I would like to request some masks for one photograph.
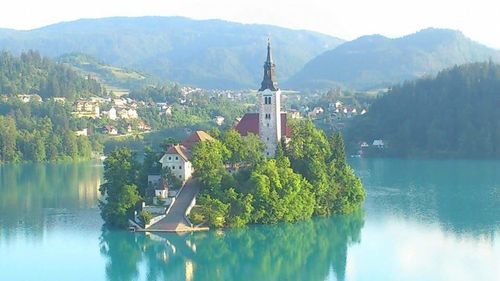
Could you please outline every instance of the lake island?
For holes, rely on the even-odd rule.
[[[106,183],[101,186],[101,193],[108,196],[100,205],[102,218],[109,225],[119,227],[131,227],[135,230],[180,232],[207,229],[206,227],[237,227],[252,223],[269,224],[280,222],[293,222],[309,218],[315,215],[348,214],[359,208],[366,195],[360,180],[346,162],[343,137],[338,132],[329,137],[309,119],[304,120],[291,118],[281,110],[281,94],[276,77],[269,40],[262,83],[258,93],[258,113],[247,113],[229,130],[222,132],[215,130],[211,134],[197,130],[181,143],[169,145],[165,154],[160,157],[151,151],[147,152],[143,164],[138,163],[133,153],[127,148],[112,151],[104,163],[105,167],[104,176]]]

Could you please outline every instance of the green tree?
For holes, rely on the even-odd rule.
[[[229,204],[224,204],[221,200],[213,198],[208,195],[203,195],[199,197],[198,201],[201,206],[202,210],[206,220],[207,226],[219,228],[225,226],[228,213],[229,209]]]
[[[0,116],[0,162],[9,162],[17,160],[17,151],[16,147],[17,129],[15,121],[12,117],[6,117]]]
[[[208,141],[199,142],[193,149],[193,161],[194,174],[207,189],[217,192],[222,180],[223,176],[227,173],[225,168],[224,163],[230,156],[229,150],[218,140]]]
[[[134,206],[138,203],[141,198],[136,184],[138,167],[134,154],[128,148],[121,148],[110,153],[104,162],[104,178],[106,182],[100,186],[100,190],[103,195],[106,195],[105,201],[100,202],[101,215],[106,224],[116,227],[125,227],[128,223],[128,219],[133,216]]]

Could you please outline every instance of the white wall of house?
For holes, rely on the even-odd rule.
[[[183,182],[184,182],[189,179],[192,175],[192,166],[190,161],[185,161],[180,155],[176,154],[165,154],[160,160],[161,165],[162,163],[162,168],[169,167],[173,174],[175,176]]]
[[[168,197],[168,190],[162,189],[159,189],[155,190],[155,196],[159,198],[164,199]]]

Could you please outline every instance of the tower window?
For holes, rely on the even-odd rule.
[[[271,114],[267,113],[265,115],[265,119],[271,119]]]
[[[271,97],[264,97],[264,103],[267,104],[271,104]]]
[[[270,126],[268,122],[267,125],[268,128]]]

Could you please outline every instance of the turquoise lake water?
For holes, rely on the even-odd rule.
[[[442,160],[350,159],[351,164],[362,179],[367,191],[367,198],[363,210],[351,215],[315,219],[295,224],[281,224],[270,226],[253,226],[243,229],[207,232],[181,236],[173,234],[149,235],[103,230],[97,203],[103,168],[99,163],[0,165],[0,280],[193,280],[360,280],[364,281],[391,280],[500,280],[500,161]]]

